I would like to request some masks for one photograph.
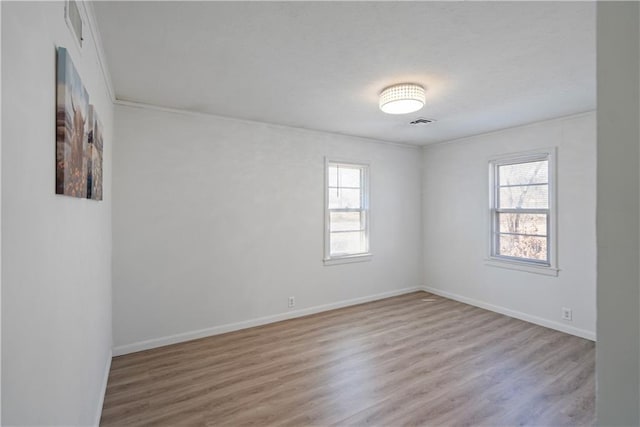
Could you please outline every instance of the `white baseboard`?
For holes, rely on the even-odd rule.
[[[418,291],[426,291],[447,298],[492,311],[512,317],[594,341],[596,337],[594,332],[574,327],[517,311],[498,306],[431,287],[425,286],[424,287],[406,288],[348,300],[306,308],[248,320],[157,338],[114,347],[112,356],[117,356],[216,335],[304,316],[340,308],[364,303]],[[108,369],[105,374],[104,385],[105,391],[108,374]]]
[[[100,421],[105,398],[108,380],[113,354],[111,350],[109,352],[101,386],[101,393],[99,399],[95,421],[93,425],[97,427],[100,425]]]
[[[573,335],[593,341],[597,341],[595,332],[590,331],[574,327],[557,322],[535,316],[500,306],[498,306],[481,301],[445,291],[435,288],[424,286],[421,290],[437,295],[481,308],[515,318],[552,329],[567,333]]]
[[[295,318],[326,311],[373,301],[414,292],[424,290],[420,287],[406,288],[348,300],[306,308],[248,320],[235,323],[226,324],[198,330],[127,344],[114,347],[112,355],[117,356],[164,346],[216,335],[262,325]]]

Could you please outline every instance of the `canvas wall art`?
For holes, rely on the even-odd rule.
[[[93,106],[89,104],[89,96],[73,63],[67,50],[60,46],[57,50],[56,107],[56,193],[74,197],[102,200],[102,180],[103,137],[102,126]]]
[[[86,153],[88,122],[88,95],[69,55],[65,48],[58,48],[57,55],[57,91],[56,124],[56,193],[76,197],[86,197],[87,191],[87,158]]]
[[[89,109],[89,132],[87,140],[88,143],[87,192],[86,198],[96,200],[102,200],[102,177],[103,155],[103,140],[102,125],[97,116],[94,106],[90,104]]]

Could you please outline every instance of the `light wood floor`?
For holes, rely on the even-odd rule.
[[[406,295],[231,333],[114,358],[108,384],[101,424],[105,426],[149,425],[181,426],[186,425],[380,425],[389,426],[412,425],[590,425],[594,424],[595,378],[595,351],[593,342],[422,292]]]

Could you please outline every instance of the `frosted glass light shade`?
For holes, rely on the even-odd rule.
[[[389,114],[404,114],[413,112],[422,108],[425,103],[425,91],[422,86],[415,84],[399,84],[388,87],[381,92],[379,100],[379,106],[382,111]]]

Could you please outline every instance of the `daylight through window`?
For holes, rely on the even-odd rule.
[[[541,153],[518,158],[492,162],[492,236],[491,257],[502,258],[517,261],[522,261],[551,266],[551,194],[550,153]]]
[[[369,251],[368,165],[334,162],[328,161],[326,173],[327,180],[326,191],[326,241],[325,260],[363,255],[368,255]]]

